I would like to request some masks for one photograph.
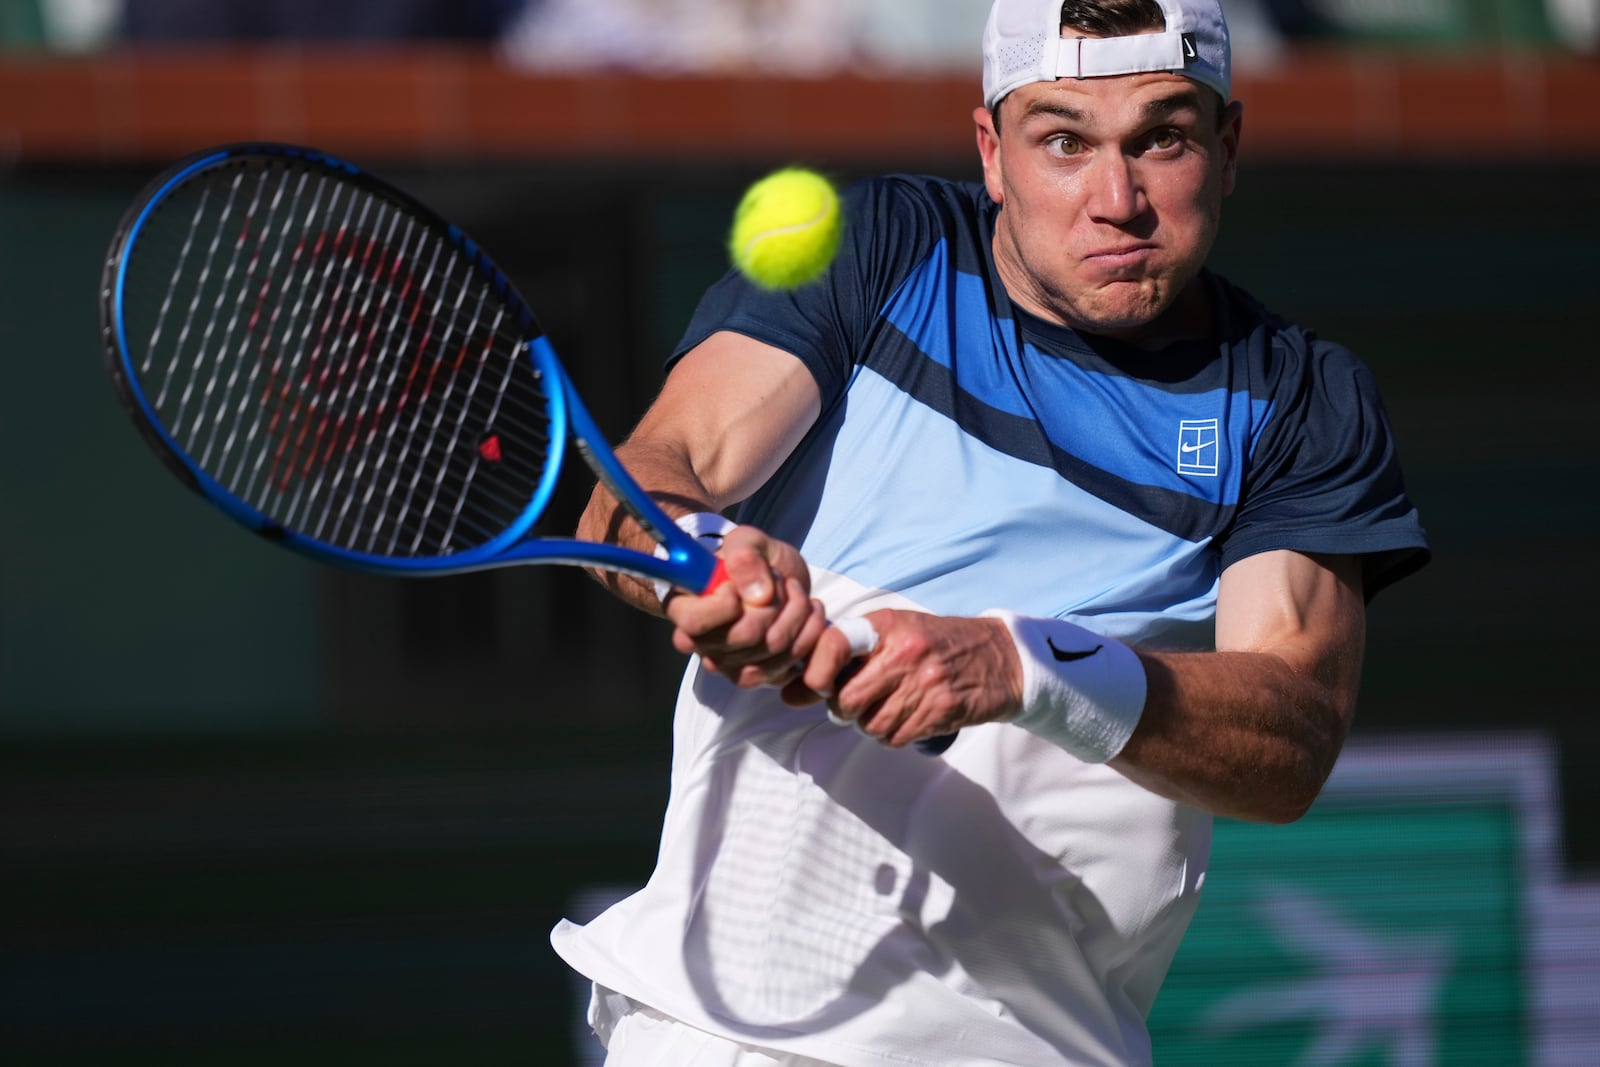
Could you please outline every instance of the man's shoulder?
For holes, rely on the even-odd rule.
[[[891,173],[864,178],[852,184],[847,190],[847,199],[876,212],[902,212],[908,216],[921,215],[941,216],[950,219],[973,219],[983,214],[990,203],[985,188],[981,183],[953,179],[927,174]]]
[[[890,173],[863,179],[844,187],[845,259],[868,289],[864,295],[870,308],[879,308],[911,277],[933,286],[941,276],[947,282],[956,275],[983,275],[988,271],[987,251],[993,230],[994,209],[982,185],[927,175]]]
[[[1345,345],[1322,336],[1313,325],[1294,319],[1269,307],[1252,293],[1219,274],[1207,272],[1223,343],[1262,358],[1295,367],[1332,364],[1360,366],[1361,360]]]

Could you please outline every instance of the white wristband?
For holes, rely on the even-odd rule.
[[[681,516],[674,521],[678,527],[698,540],[714,554],[720,549],[724,536],[738,525],[719,513],[709,512],[698,512]],[[673,586],[667,582],[658,580],[652,583],[658,599],[664,603]],[[658,544],[653,554],[658,558],[667,559],[669,550],[663,545]]]
[[[1138,724],[1146,700],[1147,682],[1143,664],[1131,647],[1063,620],[1023,617],[1007,610],[984,611],[983,617],[998,618],[1006,624],[1021,659],[1023,678],[1022,708],[1011,721],[1087,762],[1104,763],[1119,753]]]

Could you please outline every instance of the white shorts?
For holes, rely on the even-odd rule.
[[[826,1062],[794,1054],[746,1045],[700,1030],[639,1003],[628,1000],[626,1008],[611,1022],[604,1067],[834,1067]]]

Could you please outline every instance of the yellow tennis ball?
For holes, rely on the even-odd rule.
[[[838,194],[828,179],[815,172],[801,167],[790,167],[774,172],[750,186],[737,208],[729,240],[730,257],[738,269],[756,284],[769,289],[793,289],[813,280],[826,270],[838,250],[843,228]]]

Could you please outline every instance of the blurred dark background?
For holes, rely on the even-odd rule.
[[[0,412],[0,1048],[13,1064],[576,1063],[574,983],[545,941],[551,924],[648,875],[666,786],[670,704],[681,666],[658,622],[630,613],[563,567],[406,582],[325,570],[244,536],[163,472],[121,414],[102,367],[95,314],[100,259],[125,205],[172,158],[214,142],[262,137],[307,142],[374,167],[474,234],[530,297],[596,417],[615,439],[644,408],[698,292],[724,269],[723,234],[741,188],[773,165],[807,161],[843,179],[889,169],[977,176],[967,116],[977,94],[976,39],[987,3],[931,1],[923,18],[881,3],[795,3],[781,26],[747,2],[659,6],[653,60],[620,51],[602,16],[637,27],[636,4],[215,4],[0,1],[0,322],[6,377]],[[1212,264],[1276,308],[1360,352],[1381,383],[1436,560],[1376,600],[1357,741],[1375,750],[1471,740],[1489,752],[1533,738],[1550,753],[1554,880],[1578,888],[1600,882],[1600,732],[1591,680],[1600,453],[1594,440],[1600,296],[1600,88],[1593,3],[1378,4],[1285,2],[1233,5],[1246,159]],[[1561,983],[1600,976],[1600,895],[1583,888],[1561,912],[1579,940]],[[1560,936],[1532,903],[1505,921],[1512,940]],[[803,41],[790,70],[756,69],[761,41]],[[1526,1063],[1566,1061],[1516,1037]],[[1581,1028],[1570,1049],[1600,1049],[1600,1036]],[[572,515],[582,487],[560,500],[555,526]],[[721,35],[674,31],[677,16]]]

